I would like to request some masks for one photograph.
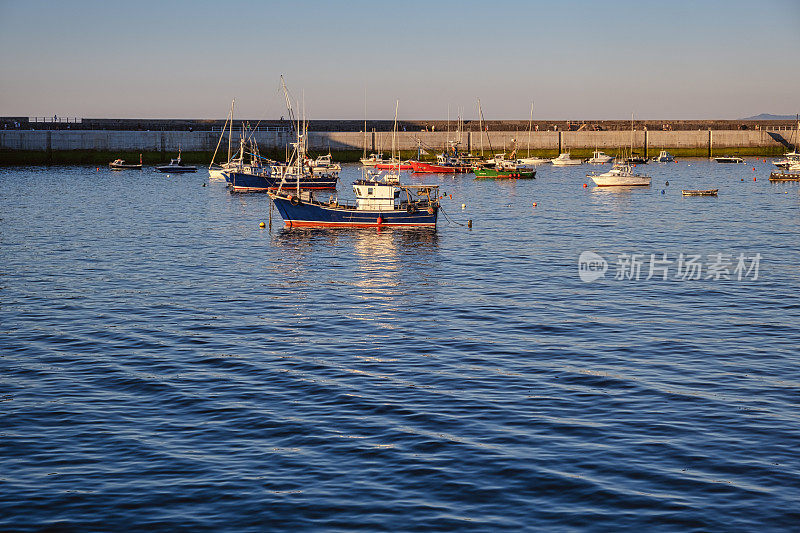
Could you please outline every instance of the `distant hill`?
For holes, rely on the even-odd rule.
[[[795,115],[784,115],[762,114],[757,115],[749,117],[739,120],[769,120],[773,121],[780,120],[791,120],[795,119]]]

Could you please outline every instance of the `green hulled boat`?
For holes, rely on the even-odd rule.
[[[486,178],[509,179],[534,179],[536,174],[536,170],[522,169],[506,169],[484,168],[474,168],[473,171],[476,178]]]

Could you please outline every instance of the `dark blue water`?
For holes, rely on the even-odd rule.
[[[0,529],[381,530],[595,530],[690,531],[797,530],[800,519],[800,200],[797,184],[768,184],[769,162],[749,160],[746,165],[721,165],[697,159],[643,168],[655,178],[648,190],[616,191],[582,187],[588,167],[541,169],[537,181],[474,181],[471,176],[407,178],[441,183],[447,197],[438,231],[284,231],[276,210],[271,231],[258,225],[269,220],[269,199],[260,195],[231,195],[218,182],[202,188],[202,174],[170,177],[149,172],[113,172],[92,167],[3,168],[0,177]],[[673,262],[666,280],[647,276],[651,253],[670,261],[683,254],[730,256],[729,279],[679,279]],[[579,278],[578,256],[590,249],[610,264],[604,278],[588,283]],[[620,253],[647,257],[639,279],[615,279]],[[759,271],[737,280],[735,265],[737,256],[760,256]],[[720,188],[719,198],[682,198],[680,188]],[[345,195],[358,171],[348,166],[339,185]]]

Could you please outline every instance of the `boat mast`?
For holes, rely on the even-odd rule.
[[[366,159],[367,155],[367,89],[365,86],[365,90],[364,109],[365,110],[364,117],[364,139],[363,154],[363,158]]]
[[[634,134],[634,114],[632,111],[631,126],[631,136],[630,153],[630,157],[633,157]]]
[[[215,158],[217,154],[223,138],[226,130],[228,126],[230,120],[232,124],[233,103],[231,109],[222,129],[220,137],[211,161],[209,165],[209,170],[214,164]],[[230,162],[230,155],[231,150],[230,145],[230,138],[229,136],[228,158],[228,162]]]
[[[529,123],[528,148],[527,146],[527,157],[530,157],[530,149],[531,137],[532,123],[532,119],[534,107],[534,103],[532,100],[531,107]]]
[[[397,128],[397,118],[399,103],[399,98],[396,102],[396,107],[394,121],[394,126],[392,136],[392,159],[395,160],[395,139]],[[399,153],[397,155],[397,163],[398,167],[397,170],[399,175],[400,168]]]
[[[483,116],[482,109],[480,102],[480,100],[478,97],[478,104],[480,117],[480,121],[485,122],[485,120]],[[490,151],[493,152],[493,148],[492,147],[490,138],[487,131],[486,135],[487,141],[489,145]],[[483,150],[482,153],[483,155]]]
[[[232,131],[234,111],[235,97],[232,101],[230,116],[229,136],[228,143],[228,163],[231,159],[231,145]]]
[[[478,109],[479,121],[480,136],[481,150],[481,156],[483,157],[484,153],[483,138],[482,112],[481,109],[480,98],[477,98]]]

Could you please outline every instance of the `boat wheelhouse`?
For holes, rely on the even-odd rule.
[[[661,150],[658,156],[654,157],[653,160],[655,162],[673,162],[674,158],[669,152],[665,150]]]

